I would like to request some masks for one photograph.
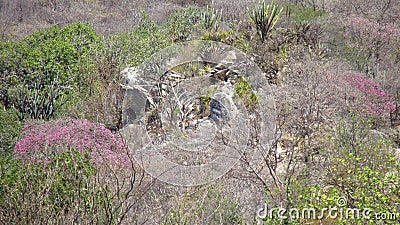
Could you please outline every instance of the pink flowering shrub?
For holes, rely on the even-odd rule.
[[[45,123],[34,123],[32,122],[26,123],[22,131],[22,139],[16,145],[14,152],[19,157],[24,160],[31,160],[36,162],[41,161],[47,162],[51,157],[64,151],[74,149],[83,154],[89,153],[92,163],[97,165],[107,163],[121,165],[129,165],[129,159],[127,153],[127,147],[123,142],[119,135],[113,133],[102,125],[93,123],[83,120],[75,120],[70,119],[66,120],[57,120]]]
[[[345,36],[357,39],[359,42],[355,44],[359,47],[364,48],[374,49],[380,45],[387,44],[391,40],[400,35],[400,29],[393,23],[379,24],[378,22],[357,16],[350,16],[350,23],[346,30]]]
[[[384,116],[388,116],[397,109],[396,108],[394,101],[389,95],[385,93],[377,82],[372,79],[366,77],[366,75],[361,73],[347,71],[343,75],[344,80],[350,85],[351,91],[348,92],[348,98],[353,99],[351,105],[354,106],[353,110],[357,110],[359,112],[364,116],[375,118],[383,117]]]

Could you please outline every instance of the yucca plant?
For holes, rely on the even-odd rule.
[[[220,22],[222,18],[222,9],[220,10],[215,9],[213,6],[213,1],[210,7],[207,4],[207,7],[205,11],[201,13],[201,16],[203,23],[204,28],[208,30],[208,29],[212,29],[217,30],[220,24]]]
[[[248,7],[247,9],[247,13],[250,20],[251,20],[259,34],[261,38],[262,42],[265,42],[270,32],[275,26],[280,17],[281,14],[284,8],[280,7],[272,2],[271,4],[265,4],[267,3],[263,0],[258,3],[259,4],[254,4],[253,10],[252,8],[251,11]]]

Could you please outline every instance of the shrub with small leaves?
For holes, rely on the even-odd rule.
[[[367,18],[351,15],[348,20],[348,24],[345,28],[344,36],[346,39],[347,44],[346,48],[348,48],[350,54],[348,59],[353,62],[357,62],[359,70],[364,70],[374,77],[380,76],[379,75],[381,61],[386,57],[392,57],[393,45],[396,46],[400,36],[400,27],[395,23],[376,20],[375,21]]]
[[[22,162],[11,156],[0,156],[0,224],[42,224],[44,220],[48,224],[116,224],[118,219],[118,214],[111,213],[112,203],[109,197],[111,194],[110,186],[102,183],[100,174],[90,162],[88,154],[82,155],[75,150],[71,149],[70,151],[61,153],[50,158],[46,164],[34,162]]]
[[[352,38],[356,46],[365,49],[373,49],[381,46],[388,43],[392,40],[397,38],[400,34],[400,30],[396,24],[390,23],[381,23],[357,16],[351,16],[350,21],[350,25],[346,29],[346,34],[345,32],[346,37]]]
[[[13,151],[16,142],[19,135],[21,131],[21,123],[19,122],[17,117],[15,113],[11,110],[6,110],[0,109],[0,153],[4,152],[8,153]]]
[[[164,28],[166,33],[170,34],[171,42],[174,43],[191,40],[194,34],[196,27],[201,24],[202,20],[201,11],[197,8],[191,7],[184,10],[180,10],[175,13],[169,17],[168,21],[163,24]]]

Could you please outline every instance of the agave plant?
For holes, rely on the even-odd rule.
[[[222,9],[220,10],[216,10],[213,6],[213,2],[211,7],[207,5],[207,7],[205,11],[201,14],[202,22],[203,20],[203,25],[205,29],[212,29],[217,30],[220,24],[220,22],[222,18]]]
[[[272,2],[271,4],[266,4],[264,0],[261,3],[261,0],[258,4],[254,4],[253,10],[252,8],[251,11],[248,7],[247,9],[247,13],[250,20],[251,20],[259,34],[261,38],[262,42],[265,42],[270,32],[275,26],[280,17],[281,14],[284,8],[280,7]]]

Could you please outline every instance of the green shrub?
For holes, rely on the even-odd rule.
[[[201,38],[201,40],[208,40],[212,41],[221,42],[228,44],[231,42],[234,36],[233,32],[231,31],[221,30],[223,31],[211,32],[207,31]]]
[[[356,158],[352,155],[348,155],[348,157],[340,160],[341,162],[339,167],[329,168],[332,170],[340,171],[328,186],[312,185],[308,185],[305,180],[294,182],[301,187],[296,190],[296,197],[294,207],[299,209],[308,208],[314,208],[318,212],[317,217],[323,209],[329,209],[329,207],[336,207],[345,211],[355,209],[359,210],[360,214],[359,216],[351,214],[343,214],[344,217],[330,218],[327,211],[324,215],[325,217],[312,220],[303,219],[301,222],[315,224],[321,223],[326,224],[376,224],[378,221],[391,224],[396,224],[399,220],[399,205],[397,204],[400,200],[400,191],[399,187],[400,173],[399,175],[400,164],[396,158],[389,156],[386,164],[390,164],[393,168],[389,170],[377,170],[368,166],[360,167],[354,169],[351,167],[345,171],[340,169],[346,169],[350,161],[359,161],[362,159]],[[374,219],[375,213],[386,216],[389,219],[383,220]],[[363,216],[363,210],[370,210],[369,218]],[[344,201],[344,205],[337,205],[340,199]]]
[[[109,63],[116,64],[118,69],[120,70],[124,69],[127,65],[132,66],[136,66],[161,49],[169,45],[169,33],[164,32],[162,27],[161,27],[151,20],[145,15],[143,15],[144,19],[136,26],[132,30],[111,36],[105,39],[104,46],[101,51],[96,54],[97,55],[96,59],[99,64],[104,63]]]
[[[242,100],[246,106],[246,107],[250,108],[255,106],[259,101],[258,96],[252,91],[250,86],[247,81],[244,77],[241,77],[237,84],[235,86],[235,91]]]
[[[307,23],[314,22],[320,17],[325,15],[324,11],[319,9],[315,9],[312,7],[306,7],[298,5],[290,4],[281,4],[281,5],[285,10],[284,12],[287,17],[289,17],[291,21],[298,25],[306,24]]]
[[[210,185],[210,186],[201,188],[201,190],[189,195],[181,196],[178,204],[171,208],[165,216],[164,221],[160,224],[165,225],[180,224],[184,225],[197,224],[245,224],[240,215],[240,210],[236,201],[232,199],[224,198],[220,190],[217,185]]]
[[[128,224],[133,224],[136,218],[135,214],[127,216],[129,211],[144,194],[147,189],[141,189],[143,178],[140,174],[130,170],[113,169],[113,165],[106,165],[102,167],[95,167],[91,164],[90,155],[86,153],[82,154],[72,149],[61,153],[41,162],[23,162],[10,155],[0,155],[0,224]]]
[[[23,163],[10,156],[1,157],[0,172],[0,185],[1,189],[0,194],[0,203],[2,206],[0,210],[0,221],[4,224],[40,224],[44,222],[58,224],[73,220],[70,219],[88,219],[91,214],[100,207],[105,198],[104,193],[97,191],[88,180],[95,172],[87,157],[76,152],[63,153],[55,157],[51,161],[40,163]],[[97,215],[93,215],[92,221],[100,221],[104,218],[96,218]]]
[[[185,41],[192,40],[195,33],[196,29],[202,22],[202,18],[201,11],[197,8],[191,7],[187,9],[181,10],[170,16],[168,21],[163,24],[164,28],[164,33],[170,35],[171,44],[172,43]]]
[[[360,210],[361,216],[345,215],[331,218],[326,210],[324,217],[315,219],[301,219],[296,221],[301,223],[316,224],[375,224],[379,222],[396,224],[399,220],[399,213],[400,190],[399,186],[400,176],[400,162],[392,154],[393,147],[391,141],[384,136],[371,133],[369,122],[354,116],[339,123],[335,129],[333,137],[326,133],[327,138],[323,141],[325,148],[319,150],[320,156],[314,156],[313,161],[301,170],[290,186],[290,207],[299,209],[314,208],[319,214],[324,209],[335,207],[344,211],[355,209]],[[386,220],[380,220],[368,219],[361,214],[364,209],[370,210],[370,216],[380,213],[393,218]],[[344,201],[344,205],[338,205],[339,198]]]
[[[61,29],[57,26],[55,26],[35,32],[20,41],[2,43],[0,53],[0,71],[4,76],[2,77],[3,81],[0,85],[0,102],[7,108],[15,107],[18,111],[20,120],[27,118],[40,119],[50,119],[59,111],[62,105],[73,99],[74,94],[85,88],[87,84],[83,83],[85,76],[83,69],[90,61],[88,55],[89,52],[100,40],[93,28],[86,24],[76,23]]]
[[[19,121],[16,113],[11,110],[3,110],[0,103],[0,154],[12,152],[14,148],[22,129],[21,123]]]

